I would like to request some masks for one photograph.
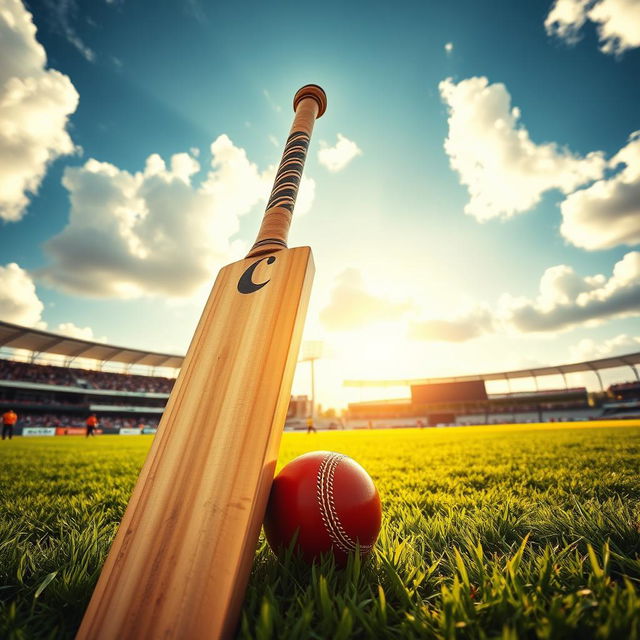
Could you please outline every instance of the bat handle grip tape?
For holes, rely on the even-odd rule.
[[[295,116],[275,179],[273,187],[256,241],[246,257],[253,257],[286,248],[289,229],[311,135],[315,121],[326,111],[327,101],[324,91],[318,85],[306,85],[296,93],[293,103]]]

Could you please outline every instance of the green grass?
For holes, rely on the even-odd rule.
[[[640,427],[583,428],[527,425],[500,427],[305,434],[284,434],[280,464],[308,450],[327,449],[349,454],[367,468],[377,485],[384,505],[383,528],[373,556],[361,563],[355,557],[345,570],[336,570],[329,558],[310,569],[293,556],[279,563],[261,538],[240,623],[239,637],[260,639],[275,638],[640,638]],[[151,440],[149,436],[122,437],[17,439],[0,443],[0,638],[73,638]]]

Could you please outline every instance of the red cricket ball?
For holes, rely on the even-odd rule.
[[[271,491],[263,528],[273,552],[279,553],[288,547],[297,531],[296,547],[310,564],[323,553],[333,552],[337,566],[344,566],[350,553],[354,551],[358,542],[362,557],[371,551],[379,533],[381,522],[381,502],[374,483],[363,467],[347,456],[327,451],[317,451],[302,455],[285,466],[274,480]]]

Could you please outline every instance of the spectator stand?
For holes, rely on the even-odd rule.
[[[371,400],[349,403],[348,425],[353,428],[364,428],[368,423],[374,427],[386,427],[423,420],[430,426],[491,424],[586,420],[602,418],[635,418],[640,416],[640,352],[584,362],[484,374],[423,379],[389,380],[345,380],[343,386],[359,388],[361,396],[363,391],[371,388],[410,389],[410,397],[387,400]],[[593,374],[596,384],[590,392],[586,386],[569,387],[568,376],[575,374],[583,377]],[[603,374],[609,375],[612,369],[628,378],[630,371],[634,381],[605,385]],[[560,377],[565,385],[561,388],[540,388],[539,379],[553,376]],[[531,382],[534,389],[514,390],[513,383]],[[487,392],[486,384],[500,385],[503,389],[501,393]]]
[[[119,433],[123,430],[142,432],[152,432],[156,429],[184,356],[132,349],[78,339],[7,323],[0,321],[0,410],[12,408],[19,414],[17,433],[25,426],[33,432],[55,428],[56,433],[76,433],[83,430],[87,416],[96,412],[103,433]],[[72,366],[75,362],[89,363],[86,369]],[[170,373],[164,376],[155,375],[158,370]],[[120,372],[104,370],[119,367]]]

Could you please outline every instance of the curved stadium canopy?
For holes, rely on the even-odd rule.
[[[104,362],[117,362],[129,365],[144,365],[152,367],[165,367],[180,368],[184,359],[184,355],[169,354],[122,347],[70,337],[0,321],[0,347],[16,349],[24,349],[36,354],[47,353],[64,356],[71,360],[78,358],[84,358],[93,359]]]
[[[162,367],[181,368],[184,359],[183,355],[162,353],[117,346],[70,337],[0,321],[0,347],[28,350],[35,354],[48,353],[64,356],[71,360],[78,358],[86,358],[106,362],[117,362],[129,365],[144,365],[152,367]],[[343,384],[350,387],[406,386],[437,383],[500,380],[509,380],[519,378],[535,378],[548,375],[562,375],[580,372],[593,372],[599,377],[600,370],[622,367],[630,367],[636,379],[640,381],[638,370],[640,363],[640,352],[625,355],[575,363],[518,370],[469,375],[418,379],[384,380],[345,380]]]
[[[349,387],[365,387],[406,386],[442,383],[500,380],[508,380],[520,378],[534,378],[550,375],[564,375],[569,373],[588,372],[594,372],[600,381],[599,371],[607,369],[622,367],[630,367],[636,380],[640,381],[640,377],[637,367],[640,363],[640,351],[622,356],[611,357],[575,363],[518,370],[459,376],[417,379],[385,380],[345,380],[343,384]]]

